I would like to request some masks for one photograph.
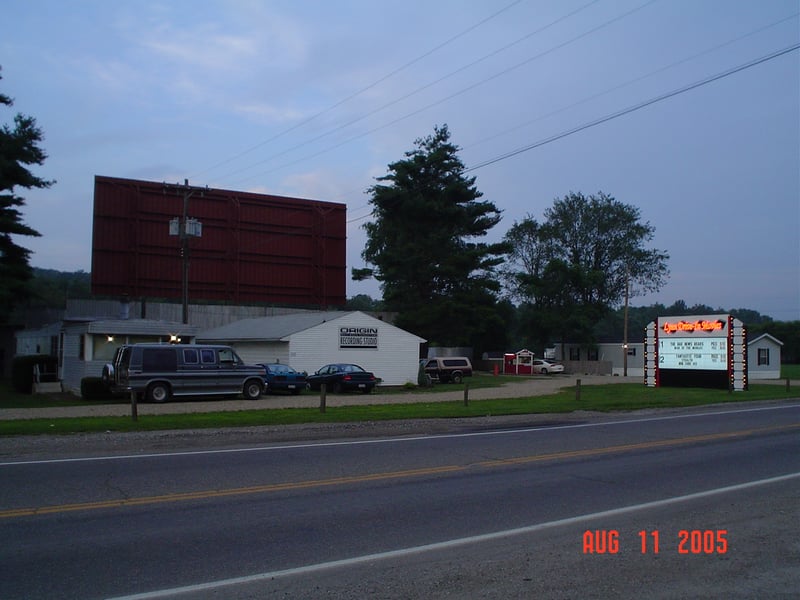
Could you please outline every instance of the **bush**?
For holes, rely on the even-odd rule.
[[[420,362],[418,370],[418,375],[417,380],[418,386],[423,387],[431,387],[432,383],[431,377],[425,372],[424,363]]]
[[[109,399],[113,396],[107,386],[100,377],[86,377],[81,379],[81,395],[84,400],[102,400]]]
[[[26,356],[16,356],[12,361],[12,386],[14,390],[20,393],[31,394],[33,390],[33,374],[34,366],[38,365],[41,372],[53,373],[57,371],[57,358],[49,355],[30,355]]]

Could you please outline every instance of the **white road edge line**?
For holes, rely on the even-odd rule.
[[[538,532],[543,530],[562,526],[573,525],[597,519],[604,519],[642,510],[667,506],[674,504],[786,481],[800,478],[800,472],[789,474],[655,501],[562,519],[520,528],[461,538],[430,544],[293,568],[167,589],[111,598],[108,600],[150,600],[217,589],[237,585],[248,584],[283,577],[308,574],[329,569],[348,567],[368,562],[398,558],[433,551],[445,550],[460,546]]]
[[[757,412],[800,408],[800,404],[785,405],[728,410],[711,411],[700,413],[663,416],[570,425],[528,427],[478,432],[407,437],[396,437],[362,440],[352,440],[336,442],[321,442],[298,444],[291,444],[246,448],[235,448],[212,450],[187,451],[130,455],[87,457],[0,462],[0,467],[83,462],[90,462],[190,456],[288,450],[355,445],[398,443],[441,439],[515,434],[542,431],[551,431],[631,424],[680,419]]]

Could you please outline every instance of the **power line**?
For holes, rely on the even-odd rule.
[[[652,77],[663,72],[711,53],[798,17],[800,11],[789,16],[712,47],[693,55],[659,68],[644,75],[635,78],[582,99],[569,105],[562,107],[499,132],[481,139],[471,144],[461,147],[465,150],[510,133],[517,132],[522,128],[537,122],[551,117],[601,97]]]
[[[464,170],[464,172],[470,172],[501,161],[542,146],[639,110],[646,107],[713,82],[794,51],[800,48],[800,43],[798,43],[728,70],[683,87],[650,99],[566,131],[506,153],[492,159],[484,161]]]
[[[505,51],[579,13],[601,0],[591,0],[591,1],[537,29],[455,70],[365,113],[320,134],[254,163],[225,175],[227,177],[238,174],[282,156],[329,136],[416,95]],[[633,12],[657,0],[651,0],[646,4],[600,26],[602,27]],[[592,30],[583,35],[591,33],[596,30]],[[535,58],[542,56],[547,53],[543,53]]]
[[[491,20],[524,0],[515,0],[473,25],[455,35],[415,58],[390,72],[372,83],[337,102],[273,136],[251,147],[228,159],[222,161],[203,170],[198,174],[202,174],[230,163],[299,128],[366,92],[444,47]]]
[[[260,176],[265,175],[324,154],[347,144],[382,130],[462,95],[545,56],[580,40],[602,29],[623,19],[657,1],[649,0],[643,4],[586,31],[566,41],[479,81],[436,101],[397,118],[389,122],[346,139],[339,143],[316,152],[239,180],[239,184]],[[235,172],[237,173],[267,161],[275,156]],[[306,144],[299,144],[295,149]]]
[[[465,169],[464,173],[474,171],[479,169],[564,138],[574,134],[634,112],[651,105],[695,89],[779,57],[794,51],[800,49],[800,42],[748,62],[666,93],[576,127],[561,133],[503,154],[492,159],[487,160]],[[356,218],[346,221],[350,223],[370,217],[372,212],[361,217]]]

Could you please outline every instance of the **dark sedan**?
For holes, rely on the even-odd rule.
[[[287,365],[278,363],[260,364],[265,369],[266,373],[264,378],[267,392],[280,391],[285,391],[297,395],[307,387],[307,374],[304,372],[299,372]]]
[[[360,366],[353,364],[330,364],[322,367],[315,373],[308,376],[307,380],[312,390],[319,390],[322,384],[326,384],[326,389],[338,393],[345,391],[360,391],[365,394],[371,392],[376,384],[376,379],[373,373],[366,371]]]

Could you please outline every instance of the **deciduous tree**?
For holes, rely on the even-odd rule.
[[[666,252],[646,247],[654,236],[654,227],[642,221],[639,209],[601,193],[587,197],[579,193],[572,193],[558,200],[544,212],[545,222],[539,225],[532,216],[512,226],[504,239],[514,246],[511,251],[512,267],[506,271],[507,286],[524,300],[529,326],[536,327],[544,341],[554,335],[586,343],[592,342],[594,326],[609,311],[623,302],[627,289],[630,296],[660,289],[668,275]]]

